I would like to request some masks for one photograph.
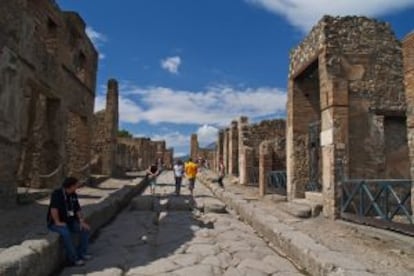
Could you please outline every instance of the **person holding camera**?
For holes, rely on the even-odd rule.
[[[78,179],[71,177],[67,177],[64,181],[61,188],[54,190],[51,196],[47,217],[47,223],[49,230],[56,232],[61,236],[63,241],[66,255],[70,265],[80,266],[84,265],[84,261],[90,259],[91,255],[87,254],[90,231],[90,227],[84,219],[81,213],[81,209],[76,192],[76,190],[80,185]],[[76,249],[72,240],[71,233],[78,233],[80,236],[79,246]]]

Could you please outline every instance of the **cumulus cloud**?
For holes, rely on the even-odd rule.
[[[130,122],[137,123],[143,121],[153,124],[163,123],[207,125],[223,126],[229,124],[230,121],[241,116],[248,116],[252,121],[256,118],[280,114],[285,112],[286,99],[286,92],[280,89],[269,87],[247,88],[241,89],[228,86],[221,86],[211,87],[201,91],[196,91],[176,90],[164,87],[139,87],[129,83],[122,83],[120,86],[120,120]]]
[[[202,125],[197,131],[197,136],[199,144],[202,147],[208,146],[208,145],[217,140],[218,130],[219,132],[218,128],[215,127],[207,124]]]
[[[127,98],[123,97],[119,97],[119,114],[120,120],[121,122],[132,123],[137,123],[141,121],[142,119],[140,116],[143,112],[140,106],[133,101]],[[106,103],[106,96],[102,95],[98,95],[95,99],[95,109],[94,107],[95,112],[105,109]]]
[[[161,60],[161,67],[169,72],[174,74],[178,74],[178,70],[180,65],[181,65],[181,59],[179,56],[175,56],[173,57],[169,57],[165,59]]]
[[[90,26],[87,26],[86,29],[86,33],[96,48],[99,54],[99,59],[104,59],[106,56],[100,49],[107,40],[107,38],[104,34],[100,33],[94,29]]]
[[[172,147],[177,148],[183,147],[188,145],[190,141],[190,137],[188,135],[184,135],[179,132],[169,132],[171,133],[161,134],[156,134],[152,136],[151,135],[151,140],[157,141],[160,140],[165,140],[168,148]]]
[[[339,0],[335,1],[329,0],[244,0],[247,2],[262,7],[269,11],[283,16],[294,26],[305,32],[309,31],[323,15],[327,14],[335,16],[344,15],[361,15],[374,17],[386,14],[406,8],[414,5],[414,0],[399,0],[395,1],[383,0],[367,0],[363,1],[359,0]]]

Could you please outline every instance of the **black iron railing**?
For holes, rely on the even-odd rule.
[[[411,206],[411,180],[344,180],[341,186],[342,193],[341,202],[341,215],[343,218],[384,228],[389,228],[414,235],[414,225]]]
[[[287,187],[286,185],[287,181],[287,176],[286,171],[270,171],[268,174],[267,179],[267,183],[272,186],[278,190],[282,190],[286,191]]]

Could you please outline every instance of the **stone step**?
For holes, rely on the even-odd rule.
[[[323,204],[317,201],[312,201],[305,198],[306,199],[294,199],[293,202],[296,203],[303,205],[308,206],[311,208],[311,216],[313,217],[317,217],[322,212],[323,208]]]
[[[310,218],[312,214],[312,209],[310,205],[291,201],[292,202],[284,202],[277,204],[278,208],[291,215],[300,218]]]

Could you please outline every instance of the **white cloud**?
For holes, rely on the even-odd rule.
[[[197,130],[197,136],[200,147],[204,147],[208,145],[217,140],[218,130],[219,129],[210,125],[205,124]]]
[[[99,59],[105,59],[106,56],[100,49],[107,40],[107,37],[103,34],[98,32],[90,26],[87,26],[86,29],[86,33],[96,48],[99,54]]]
[[[123,97],[119,96],[119,114],[120,120],[121,122],[132,123],[137,123],[141,121],[140,114],[144,113],[143,112],[139,105],[138,105],[130,99]],[[105,109],[106,103],[106,96],[102,95],[98,95],[95,99],[95,112]]]
[[[169,57],[163,60],[161,60],[161,67],[169,72],[174,74],[178,74],[178,70],[180,65],[181,65],[181,59],[179,56],[175,56],[173,57]]]
[[[155,141],[164,140],[166,141],[166,144],[168,148],[172,147],[176,148],[177,147],[183,147],[188,146],[188,145],[190,141],[190,137],[187,136],[189,135],[184,135],[178,132],[173,132],[169,133],[163,134],[158,134],[151,136],[151,140]]]
[[[330,0],[245,0],[246,2],[254,4],[264,8],[271,12],[284,16],[291,24],[305,32],[309,31],[323,15],[328,14],[333,16],[346,15],[361,15],[373,17],[391,13],[414,5],[414,0],[397,0],[393,1],[387,0],[338,0],[334,1]]]
[[[228,86],[222,86],[210,87],[203,91],[195,91],[175,90],[170,88],[160,87],[148,87],[144,88],[136,86],[130,83],[123,82],[120,86],[120,121],[135,122],[145,121],[153,124],[164,123],[187,124],[193,124],[202,125],[207,124],[219,126],[228,125],[231,121],[241,116],[247,116],[253,121],[255,117],[261,117],[283,113],[285,111],[286,99],[286,95],[285,91],[275,88],[268,87],[250,88],[235,88]],[[123,106],[127,106],[130,112],[123,111]]]

